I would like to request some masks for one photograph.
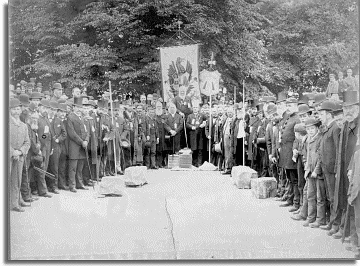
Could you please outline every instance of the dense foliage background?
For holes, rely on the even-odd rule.
[[[159,54],[157,48],[166,42],[166,46],[189,43],[193,41],[182,34],[181,39],[177,38],[178,21],[182,21],[181,30],[201,45],[200,69],[206,68],[212,52],[215,56],[216,68],[222,75],[222,85],[231,93],[235,88],[240,88],[245,77],[247,91],[255,96],[287,90],[302,91],[308,90],[314,86],[323,88],[327,85],[329,73],[352,68],[356,74],[359,68],[359,45],[358,2],[349,0],[144,0],[12,0],[9,5],[10,29],[10,82],[14,83],[34,77],[46,87],[59,80],[68,91],[74,86],[86,87],[88,92],[94,96],[108,89],[108,81],[112,80],[113,88],[121,94],[132,91],[135,95],[143,93],[151,93],[161,89]]]

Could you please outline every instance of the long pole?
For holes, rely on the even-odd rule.
[[[114,143],[113,147],[114,151],[114,162],[115,172],[115,176],[117,173],[117,167],[116,163],[117,165],[116,156],[116,124],[115,126],[115,130],[114,139],[113,143]],[[110,100],[111,112],[111,116],[112,124],[114,125],[113,108],[112,94],[111,85],[111,81],[109,81]]]
[[[211,139],[212,123],[212,86],[210,89],[210,107],[209,124],[209,137],[210,135],[209,140],[209,163],[211,163]]]
[[[245,80],[243,80],[243,124],[245,124],[245,110],[246,112],[245,107]],[[242,142],[243,146],[243,166],[245,166],[245,141],[246,133],[245,135]]]
[[[234,105],[236,102],[236,85],[234,88]]]

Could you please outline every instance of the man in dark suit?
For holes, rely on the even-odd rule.
[[[297,165],[292,159],[293,151],[293,143],[295,140],[295,135],[294,128],[296,124],[300,123],[297,113],[297,100],[294,98],[290,98],[286,100],[286,103],[288,114],[285,118],[280,131],[280,150],[279,167],[285,169],[287,181],[289,186],[288,189],[288,195],[287,202],[279,207],[285,207],[293,205],[293,207],[298,209],[300,204],[300,194],[298,188]]]
[[[41,147],[41,153],[44,158],[43,168],[46,172],[48,168],[50,155],[52,154],[52,141],[54,134],[52,130],[51,124],[48,118],[48,112],[50,108],[50,102],[47,100],[42,100],[39,105],[38,134],[40,139]],[[38,195],[45,197],[52,197],[48,192],[46,184],[45,173],[42,173],[38,175],[37,185],[38,187]]]
[[[233,124],[233,149],[235,161],[236,166],[240,165],[244,165],[243,162],[243,142],[245,138],[245,128],[244,113],[244,109],[240,107],[241,108],[236,108],[236,117]]]
[[[324,226],[320,226],[321,229],[330,230],[327,235],[333,235],[338,231],[340,222],[341,214],[334,209],[335,176],[335,170],[336,156],[338,153],[339,145],[340,129],[337,124],[332,113],[336,107],[334,101],[324,101],[319,110],[319,117],[324,127],[319,152],[322,172],[325,178],[326,192],[327,199],[330,204],[330,223]]]
[[[149,108],[148,106],[148,115],[146,118],[146,127],[145,134],[146,140],[144,152],[145,165],[146,165],[148,169],[159,169],[156,165],[156,146],[159,142],[159,133],[158,126],[156,122],[155,111],[154,107],[150,106]]]
[[[51,108],[52,106],[53,111],[57,111],[57,114],[50,118],[49,119],[51,123],[52,130],[54,134],[52,141],[53,152],[50,157],[49,164],[49,172],[55,175],[55,180],[49,180],[49,191],[53,193],[57,194],[59,193],[58,188],[64,189],[66,184],[65,183],[64,176],[59,176],[59,169],[65,169],[66,165],[65,141],[67,137],[67,134],[65,126],[63,122],[66,114],[66,107],[63,103],[60,109],[58,102],[50,102]]]
[[[341,238],[345,233],[345,236],[350,235],[350,240],[352,244],[356,244],[354,220],[354,207],[349,205],[348,219],[350,222],[349,231],[344,231],[346,218],[346,211],[348,203],[347,200],[347,194],[349,187],[349,181],[347,175],[348,168],[351,159],[355,151],[357,139],[357,132],[359,125],[359,98],[357,91],[345,91],[343,95],[344,99],[343,110],[344,108],[344,117],[346,120],[341,130],[339,144],[339,150],[336,161],[336,167],[335,169],[336,175],[334,199],[334,210],[342,212],[341,222],[339,231],[332,236],[336,239]]]
[[[159,168],[163,168],[166,164],[165,160],[164,160],[166,156],[165,153],[165,127],[164,129],[165,117],[166,117],[163,111],[163,104],[159,101],[157,101],[155,105],[156,107],[155,114],[156,114],[155,118],[158,130],[159,137],[159,141],[156,146],[156,166]]]
[[[180,149],[180,133],[183,128],[183,119],[181,115],[176,112],[176,108],[175,104],[171,103],[169,105],[169,113],[166,118],[165,121],[164,126],[166,133],[164,134],[169,134],[170,138],[164,142],[166,147],[167,145],[170,150],[171,148],[171,153],[178,153]]]
[[[190,146],[193,153],[192,154],[192,162],[193,166],[198,167],[202,164],[202,154],[204,141],[203,138],[203,131],[206,124],[206,122],[203,117],[203,115],[199,113],[199,105],[197,104],[193,106],[193,113],[189,115],[188,116],[186,122],[186,126],[189,132],[189,136]]]
[[[206,122],[205,131],[205,135],[208,141],[207,142],[206,151],[209,152],[209,141],[210,143],[210,150],[211,148],[209,162],[216,166],[217,164],[217,153],[214,148],[215,140],[215,126],[218,115],[217,114],[217,103],[215,106],[214,104],[211,110],[211,118],[210,120],[210,115]]]
[[[75,188],[82,189],[88,189],[84,187],[82,172],[84,167],[86,157],[86,149],[88,145],[89,139],[89,129],[86,128],[84,121],[82,117],[82,97],[74,98],[73,112],[69,114],[67,122],[67,126],[69,139],[69,187],[71,192],[78,192]]]

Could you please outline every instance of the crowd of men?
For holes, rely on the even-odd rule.
[[[109,93],[96,100],[85,94],[78,88],[72,89],[72,98],[65,97],[61,83],[54,83],[51,93],[43,93],[41,84],[31,80],[31,86],[21,83],[10,89],[10,201],[12,210],[22,212],[29,203],[42,197],[52,197],[51,193],[58,194],[60,190],[68,190],[75,193],[79,189],[87,189],[104,176],[122,174],[128,166],[144,165],[151,169],[167,167],[169,154],[177,154],[184,148],[192,149],[192,166],[199,167],[206,161],[211,162],[224,174],[231,174],[231,167],[244,164],[256,170],[260,177],[271,176],[276,178],[278,185],[277,200],[282,201],[281,207],[289,207],[292,219],[304,222],[304,226],[327,230],[328,235],[338,239],[345,238],[351,242],[347,249],[355,251],[355,256],[359,257],[360,215],[360,187],[359,166],[355,162],[359,162],[359,93],[358,86],[334,90],[331,83],[325,93],[307,93],[294,98],[281,91],[277,96],[265,96],[259,99],[249,99],[244,103],[228,104],[213,102],[211,106],[194,102],[181,93],[172,102],[164,103],[160,96],[155,94],[147,98],[143,94],[137,104],[128,99],[123,101],[110,101]]]

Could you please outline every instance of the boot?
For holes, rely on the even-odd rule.
[[[337,239],[341,239],[343,234],[342,235],[342,231],[340,229],[338,232],[332,235],[333,237],[333,238]]]

